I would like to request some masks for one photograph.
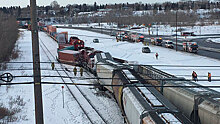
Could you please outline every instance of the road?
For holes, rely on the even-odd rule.
[[[195,38],[191,40],[197,42],[199,46],[199,50],[196,54],[203,56],[204,56],[220,60],[220,44],[212,42],[207,42],[206,40],[209,38],[220,38],[220,34],[208,34],[204,35],[197,35],[197,37],[202,36],[199,38]],[[110,35],[113,30],[115,32],[120,31],[124,31],[120,29],[109,29],[99,28],[81,27],[70,27],[58,26],[58,28],[71,28],[85,30],[91,31],[99,33],[101,33],[105,34]],[[158,37],[162,37],[164,41],[165,40],[172,40],[175,44],[176,39],[175,36],[163,35],[158,35]],[[178,37],[177,44],[178,42],[177,49],[179,51],[183,51],[182,45],[181,45],[184,40],[179,38]],[[144,35],[148,41],[152,37],[156,37],[156,35]],[[176,50],[176,44],[174,47],[174,50]],[[163,43],[162,47],[165,47]],[[194,54],[196,53],[191,53]]]

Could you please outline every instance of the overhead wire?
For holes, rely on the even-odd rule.
[[[42,78],[48,78],[46,77],[55,78],[67,78],[71,79],[84,80],[88,80],[93,79],[100,80],[104,79],[105,80],[120,79],[122,78],[107,78],[91,77],[78,77],[74,76],[76,77],[66,76],[56,76],[52,75],[54,76],[48,75],[41,75]],[[161,81],[194,81],[191,79],[186,79],[180,78],[176,77],[178,78],[156,78],[152,79],[151,77],[151,79],[147,78],[142,78],[143,80],[148,81],[154,80]],[[28,75],[20,75],[16,76],[13,76],[13,78],[25,78],[30,77],[34,77],[36,76]],[[209,81],[206,79],[200,79],[197,81]],[[220,81],[220,79],[212,79],[212,81]],[[216,77],[220,77],[220,76],[214,76]],[[0,77],[3,78],[7,78],[5,77]]]
[[[160,64],[162,65],[147,64],[129,64],[127,65],[134,66],[160,66],[164,67],[162,66],[167,67],[220,67],[220,65],[173,65],[175,64],[170,65],[169,63],[169,65],[163,64],[165,65]],[[27,62],[22,61],[18,62],[0,62],[0,64],[6,64],[15,63],[19,63],[24,64],[25,63],[29,63],[33,64],[33,62]],[[97,63],[97,65],[107,65],[109,64],[104,64],[103,62],[103,64]],[[54,62],[39,62],[42,63],[49,63],[50,64]],[[61,64],[58,62],[54,61],[55,65],[57,62],[57,64]],[[119,64],[115,64],[118,65],[125,64],[126,66],[126,63],[123,63]],[[66,63],[61,63],[63,64],[64,64]]]
[[[187,86],[183,85],[172,85],[174,86],[168,85],[170,86],[166,85],[162,85],[164,86],[157,85],[143,84],[138,83],[128,84],[119,84],[115,85],[109,84],[97,84],[81,83],[71,83],[65,82],[67,83],[51,82],[41,82],[41,84],[51,84],[55,85],[53,84],[61,85],[59,84],[71,85],[86,86],[104,86],[119,87],[156,87],[154,88],[160,87],[167,88],[165,87],[170,88],[207,88],[205,89],[210,88],[220,88],[220,84],[219,86],[211,85],[208,86],[196,85]],[[28,82],[19,82],[17,83],[0,83],[0,86],[7,85],[24,85],[33,84],[37,85],[40,83]]]
[[[116,39],[114,38],[109,38],[97,36],[86,35],[76,34],[68,34],[71,35],[81,36],[90,37],[103,39]]]

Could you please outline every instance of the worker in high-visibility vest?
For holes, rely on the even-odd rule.
[[[208,72],[208,81],[211,82],[211,73]]]
[[[80,71],[80,75],[83,76],[83,68],[81,66]]]
[[[147,46],[149,46],[149,42],[147,42]]]
[[[51,63],[52,70],[54,70],[55,66],[54,62]]]
[[[77,74],[77,68],[75,66],[73,70],[75,77]]]
[[[155,55],[156,59],[158,59],[158,55],[159,56],[157,52]]]
[[[197,74],[194,70],[192,73],[192,78],[195,82],[198,81]]]

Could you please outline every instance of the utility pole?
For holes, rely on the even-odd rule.
[[[177,50],[177,9],[176,11],[176,52]]]
[[[157,26],[157,38],[158,36],[158,24]]]
[[[100,16],[101,24],[100,23],[101,29],[101,35],[102,33],[102,16]]]
[[[31,18],[31,23],[32,41],[32,47],[33,65],[34,82],[34,86],[35,102],[35,112],[36,124],[44,124],[43,117],[43,112],[42,97],[41,80],[40,62],[39,49],[38,29],[37,22],[37,17],[36,4],[36,0],[30,0],[30,4]]]

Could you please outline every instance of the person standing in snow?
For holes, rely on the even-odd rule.
[[[192,77],[195,82],[198,81],[197,75],[195,71],[192,72]]]
[[[52,70],[54,70],[55,66],[54,62],[51,63]]]
[[[208,81],[211,82],[211,74],[212,73],[208,72]]]
[[[158,59],[158,55],[159,56],[157,52],[155,55],[156,59]]]
[[[80,75],[83,76],[83,68],[81,66],[80,71]]]
[[[77,70],[76,65],[73,70],[75,77],[77,74]]]

